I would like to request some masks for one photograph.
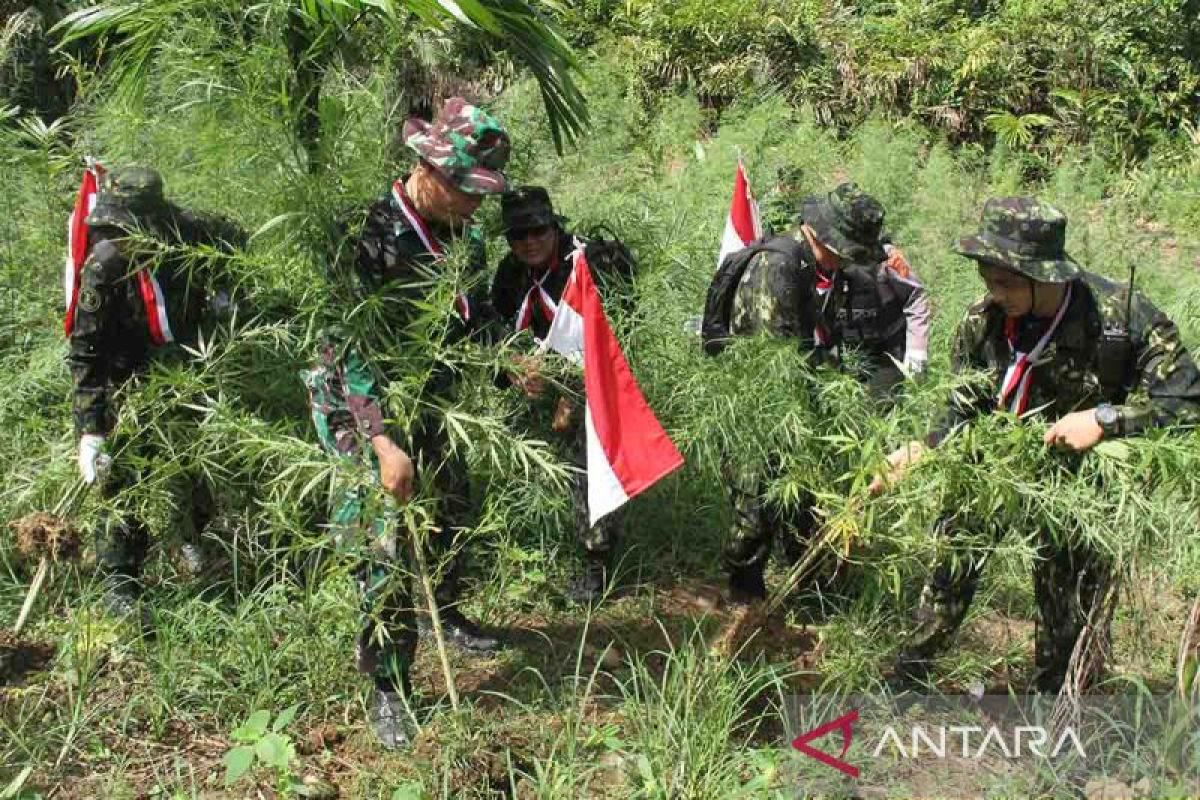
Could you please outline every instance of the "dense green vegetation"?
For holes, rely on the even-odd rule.
[[[84,155],[159,167],[175,200],[228,214],[255,233],[249,250],[229,263],[244,290],[243,310],[201,349],[151,375],[126,396],[120,424],[161,444],[152,478],[115,501],[147,512],[165,546],[150,575],[157,637],[142,641],[101,614],[89,565],[57,565],[26,636],[54,648],[0,663],[0,788],[13,777],[47,797],[254,796],[253,784],[289,791],[293,777],[322,777],[348,797],[794,797],[808,768],[784,747],[783,698],[816,687],[837,693],[879,688],[935,551],[927,526],[945,506],[973,508],[1000,521],[1033,519],[1106,548],[1130,575],[1118,614],[1114,676],[1158,689],[1174,686],[1177,638],[1200,572],[1196,551],[1198,442],[1194,433],[1107,445],[1087,458],[1078,481],[1040,447],[1040,431],[997,418],[946,448],[897,493],[864,504],[863,490],[887,448],[923,428],[951,387],[946,351],[958,314],[982,290],[972,267],[949,250],[990,193],[1037,192],[1069,213],[1069,251],[1091,269],[1123,279],[1136,262],[1139,284],[1181,327],[1187,345],[1200,348],[1200,161],[1191,138],[1199,70],[1190,4],[944,3],[578,4],[561,11],[563,28],[583,51],[591,131],[559,155],[538,88],[476,39],[472,56],[450,35],[402,38],[359,59],[331,59],[321,84],[322,169],[313,172],[295,125],[300,110],[280,84],[293,65],[283,39],[252,25],[234,47],[228,25],[242,5],[223,3],[160,32],[141,92],[117,93],[87,57],[74,63],[81,102],[54,123],[24,94],[0,131],[0,275],[5,291],[0,348],[0,520],[54,508],[75,481],[59,291],[64,225]],[[378,194],[405,165],[394,138],[407,109],[426,96],[439,49],[467,78],[432,85],[487,96],[514,136],[513,177],[546,185],[573,224],[612,226],[640,256],[636,311],[618,324],[635,372],[689,465],[632,506],[621,580],[626,593],[591,612],[565,604],[560,590],[574,565],[562,468],[547,445],[520,427],[520,400],[486,379],[503,352],[432,348],[416,360],[450,359],[471,375],[450,413],[455,443],[469,454],[480,502],[471,611],[512,633],[516,646],[492,661],[454,657],[462,706],[451,711],[435,656],[424,646],[416,680],[427,704],[413,754],[380,755],[361,726],[365,685],[349,657],[357,612],[350,566],[313,523],[341,483],[370,477],[341,471],[316,446],[299,377],[336,290],[324,277],[330,219]],[[885,202],[892,232],[936,298],[932,371],[888,417],[871,412],[859,384],[841,375],[810,373],[788,345],[743,341],[717,360],[705,358],[684,323],[698,313],[712,269],[739,151],[761,198],[770,203],[780,169],[796,167],[812,192],[852,178]],[[758,460],[769,449],[785,453],[779,497],[816,491],[828,516],[829,546],[861,565],[862,589],[852,598],[799,597],[782,622],[730,662],[707,652],[727,612],[716,603],[720,540],[729,521],[718,459]],[[1016,524],[992,563],[960,647],[938,664],[939,689],[1024,687],[1031,665],[1030,547]],[[219,563],[204,576],[183,575],[170,553],[180,522],[169,491],[182,472],[200,470],[218,481],[222,514],[209,541]],[[222,759],[229,748],[266,737],[258,708],[277,714],[299,704],[277,753],[226,789]],[[14,620],[34,567],[0,537],[0,616]],[[483,207],[493,261],[503,252],[494,202]],[[74,514],[85,528],[99,508],[90,496]],[[399,417],[415,403],[401,388],[391,399]],[[411,72],[408,57],[419,50],[433,68]]]

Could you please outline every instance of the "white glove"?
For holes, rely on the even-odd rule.
[[[111,458],[105,451],[105,445],[106,441],[104,436],[93,434],[85,434],[80,438],[78,452],[78,461],[79,469],[85,483],[91,485],[106,474],[111,464]]]
[[[928,361],[928,353],[920,351],[906,351],[902,365],[902,369],[908,377],[914,378],[920,375],[925,371]]]

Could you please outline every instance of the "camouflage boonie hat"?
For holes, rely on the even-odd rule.
[[[503,194],[501,201],[501,218],[505,232],[525,230],[548,226],[555,226],[563,220],[554,213],[552,202],[546,189],[539,186],[523,186]]]
[[[101,176],[96,205],[86,220],[89,225],[114,225],[125,228],[134,225],[139,221],[147,222],[170,215],[172,207],[164,195],[162,175],[152,168],[136,165],[113,167]]]
[[[407,120],[402,131],[405,145],[445,176],[462,191],[472,194],[491,194],[503,192],[508,184],[502,171],[510,155],[510,139],[500,123],[489,114],[458,96],[446,101],[434,123],[415,118]]]
[[[887,258],[880,239],[885,215],[882,205],[854,183],[843,183],[825,196],[809,196],[801,202],[801,221],[810,226],[820,242],[841,257],[855,263],[879,263]]]
[[[990,199],[985,203],[979,233],[959,239],[956,252],[966,257],[1012,271],[1039,282],[1064,283],[1080,274],[1080,267],[1065,253],[1065,233],[1067,218],[1061,211],[1034,198],[1017,196]]]

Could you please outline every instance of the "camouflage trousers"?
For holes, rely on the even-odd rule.
[[[331,528],[338,544],[355,544],[361,560],[355,571],[360,598],[361,626],[356,645],[358,671],[373,676],[379,686],[390,689],[405,685],[418,643],[418,610],[427,607],[417,571],[417,560],[412,539],[389,525],[384,516],[364,502],[360,492],[351,491],[344,497],[332,515]],[[425,564],[434,576],[434,599],[442,615],[455,611],[461,597],[461,575],[467,561],[459,540],[470,513],[469,488],[465,464],[454,460],[443,464],[434,480],[438,506],[434,530],[423,543]],[[413,458],[426,463],[439,452],[436,446],[427,442],[410,452]]]
[[[355,570],[361,610],[361,627],[355,647],[358,671],[373,676],[378,686],[389,689],[406,686],[418,643],[417,609],[426,607],[417,574],[417,563],[411,538],[398,531],[375,501],[380,492],[375,486],[349,489],[336,505],[330,520],[330,529],[336,543],[354,552],[361,559]],[[418,467],[429,465],[436,469],[431,482],[437,505],[434,521],[435,529],[423,543],[426,566],[436,577],[433,595],[441,613],[455,612],[461,596],[461,575],[467,559],[458,539],[469,523],[471,507],[467,464],[449,454],[444,434],[423,427],[401,443]]]
[[[723,549],[723,562],[728,572],[746,571],[763,572],[767,566],[775,540],[779,538],[787,563],[799,563],[810,551],[812,540],[819,528],[814,506],[815,498],[806,494],[794,508],[784,508],[766,498],[766,488],[769,482],[779,477],[779,458],[769,458],[764,469],[738,468],[727,459],[721,467],[733,509],[734,519]],[[823,569],[818,568],[819,580],[828,585],[835,571],[831,563]]]
[[[1064,679],[1075,644],[1097,603],[1109,586],[1111,565],[1100,553],[1080,545],[1054,541],[1049,531],[1039,529],[1033,573],[1033,585],[1039,616],[1035,637],[1035,661],[1038,688],[1044,691],[1057,691]],[[922,594],[917,630],[908,647],[915,654],[928,658],[943,650],[964,620],[978,587],[987,555],[958,552],[957,558],[948,558],[937,565]],[[987,539],[987,527],[979,522],[946,515],[936,523],[935,535],[950,540],[951,544]],[[992,540],[998,540],[1003,533],[993,533]]]
[[[145,521],[134,512],[106,511],[99,516],[94,535],[94,543],[98,567],[105,573],[139,580],[148,554],[151,536]],[[201,476],[181,475],[174,478],[170,487],[174,510],[173,537],[181,544],[199,545],[201,537],[215,513],[212,486]],[[105,501],[114,500],[123,492],[141,483],[146,477],[142,465],[155,459],[155,450],[144,442],[134,441],[122,436],[112,436],[109,441],[109,449],[115,456],[109,472],[96,487]]]
[[[815,498],[807,491],[793,508],[787,509],[778,506],[766,498],[766,487],[780,476],[780,458],[772,454],[760,468],[736,466],[726,458],[721,467],[735,516],[723,550],[724,565],[729,572],[740,570],[762,572],[768,563],[774,540],[778,534],[787,562],[795,565],[809,554],[814,537],[819,533],[818,517],[815,511]],[[878,410],[885,411],[894,403],[896,387],[903,383],[904,375],[886,355],[870,356],[856,375],[865,385]],[[833,589],[845,575],[844,567],[830,559],[825,563],[814,564],[816,579],[820,588]]]

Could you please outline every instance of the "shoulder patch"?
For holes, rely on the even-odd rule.
[[[92,287],[85,287],[80,290],[78,301],[79,308],[88,313],[96,313],[100,308],[102,303],[102,299],[99,291]]]

